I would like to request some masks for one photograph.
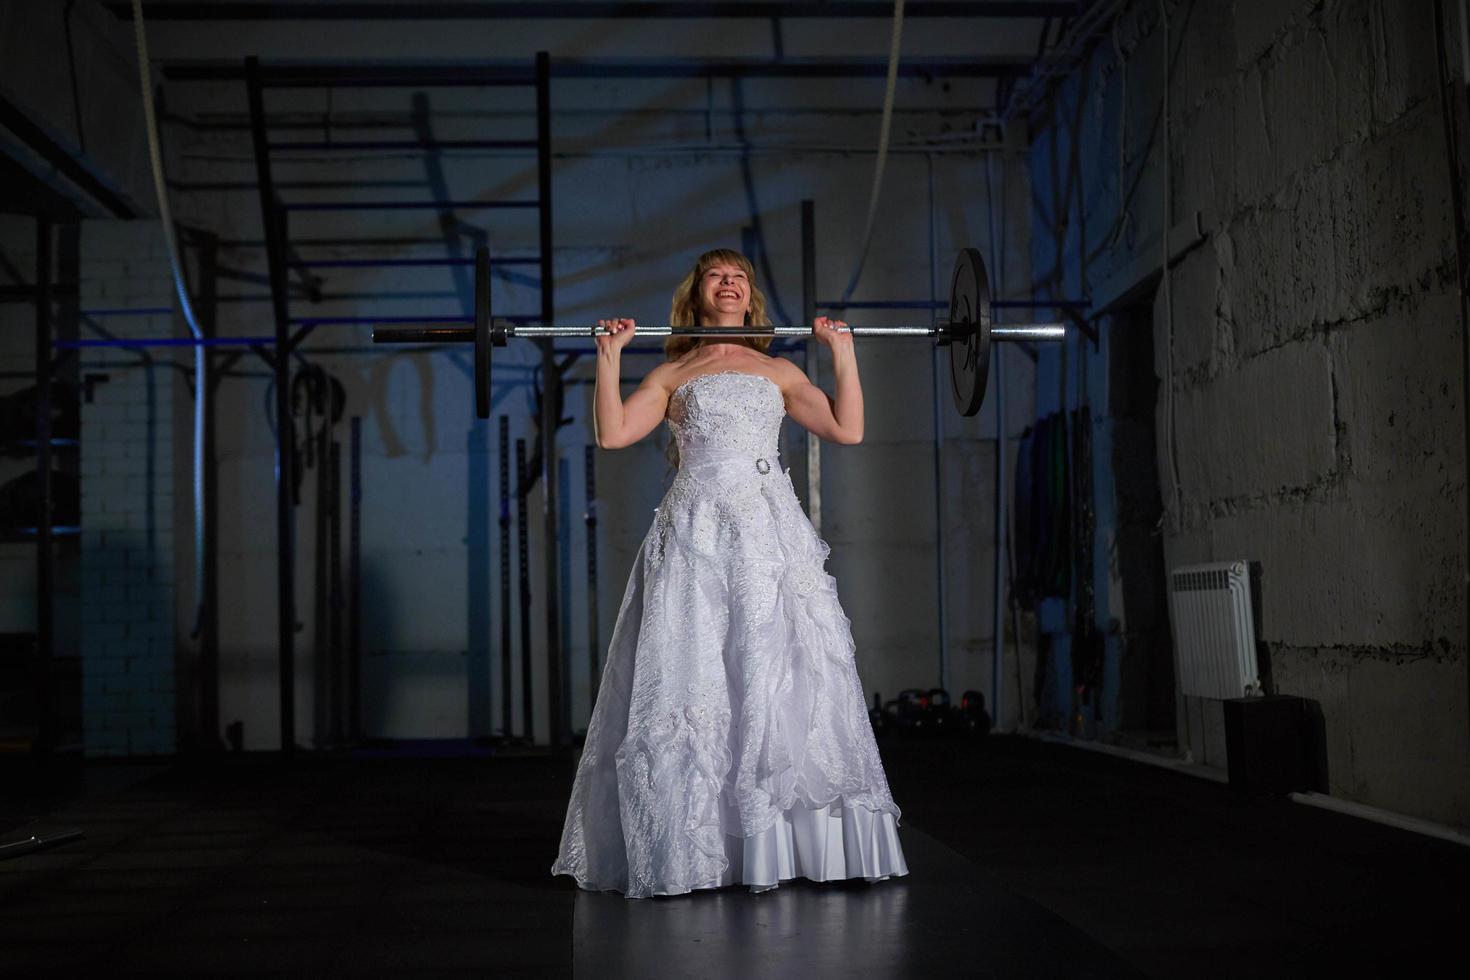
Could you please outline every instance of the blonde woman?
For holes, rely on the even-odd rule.
[[[867,713],[848,620],[824,564],[830,550],[807,519],[777,455],[781,423],[787,415],[818,438],[853,445],[863,438],[863,407],[853,340],[841,321],[818,317],[813,332],[832,351],[835,399],[812,384],[796,363],[766,354],[771,338],[669,337],[666,357],[625,401],[620,394],[620,353],[637,331],[629,318],[599,321],[610,333],[599,337],[594,425],[599,448],[614,449],[636,443],[666,420],[677,448],[677,472],[640,547],[621,603],[551,873],[571,875],[584,890],[615,890],[630,898],[673,895],[737,884],[762,893],[791,878],[880,880],[908,873],[897,832],[901,811],[892,799]],[[732,329],[770,325],[750,261],[737,252],[721,249],[703,253],[673,294],[671,324]]]

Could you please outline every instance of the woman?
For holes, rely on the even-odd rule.
[[[619,389],[620,353],[637,331],[632,319],[600,320],[595,407],[596,439],[602,449],[637,443],[666,418],[678,448],[678,470],[639,549],[616,622],[567,813],[554,874],[569,874],[586,890],[617,890],[631,899],[741,883],[760,893],[798,875],[817,881],[862,877],[870,882],[908,873],[896,831],[901,813],[891,796],[866,710],[850,628],[824,564],[829,552],[800,507],[788,473],[778,466],[778,438],[785,413],[819,438],[852,445],[862,438],[863,409],[852,337],[841,322],[818,317],[813,332],[832,351],[836,398],[830,399],[791,361],[765,354],[771,338],[668,338],[662,362],[624,402]],[[706,251],[674,293],[671,324],[737,328],[770,325],[751,264],[736,251]]]

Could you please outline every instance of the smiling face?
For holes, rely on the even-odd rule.
[[[675,327],[715,326],[732,328],[744,325],[763,327],[771,325],[766,310],[766,300],[755,280],[755,270],[747,258],[736,250],[717,248],[702,253],[674,290],[670,307],[669,324]],[[704,345],[706,338],[672,334],[665,340],[665,354],[669,360],[677,359],[692,349]],[[771,336],[730,337],[728,342],[765,352],[773,341]],[[721,343],[727,342],[724,338],[714,338]]]
[[[702,275],[699,288],[702,308],[711,320],[722,323],[743,321],[750,309],[751,287],[746,271],[736,263],[720,261],[713,264]]]

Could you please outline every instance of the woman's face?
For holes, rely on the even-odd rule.
[[[721,262],[714,265],[705,272],[700,283],[700,293],[703,309],[709,316],[725,318],[736,315],[743,317],[749,310],[751,290],[747,275],[739,265]]]

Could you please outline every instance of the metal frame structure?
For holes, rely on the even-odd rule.
[[[890,20],[893,5],[873,0],[825,0],[821,3],[760,0],[742,3],[721,0],[675,0],[671,2],[559,2],[555,0],[511,0],[507,2],[461,2],[457,0],[420,0],[416,2],[186,2],[179,0],[153,0],[145,5],[149,19],[199,22],[321,20],[383,21],[410,20],[586,21],[755,20],[770,22],[777,57],[686,59],[563,58],[553,66],[557,78],[883,78],[890,68],[884,59],[785,57],[780,40],[787,21]],[[1036,47],[1013,56],[906,59],[896,69],[903,78],[987,78],[996,80],[995,112],[1010,115],[1017,90],[1029,90],[1050,71],[1055,47],[1072,50],[1075,25],[1094,25],[1107,19],[1098,13],[1118,0],[909,0],[903,13],[905,20],[978,21],[1010,18],[1037,27]],[[298,84],[385,85],[384,71],[422,86],[459,84],[473,75],[482,84],[510,83],[521,69],[515,62],[477,60],[472,63],[405,63],[365,66],[361,76],[343,77],[339,66],[326,68],[308,63],[272,66],[272,71],[289,72]],[[163,67],[168,79],[218,80],[238,77],[238,66],[220,61],[178,61]],[[131,19],[130,3],[109,0],[105,5],[118,19]]]
[[[288,269],[310,267],[366,267],[402,264],[461,265],[454,257],[429,260],[346,260],[318,263],[291,260],[289,213],[310,210],[399,210],[407,208],[536,208],[539,212],[540,249],[537,258],[507,261],[538,264],[541,281],[541,319],[554,317],[549,87],[552,74],[549,56],[540,51],[530,72],[523,63],[490,79],[477,72],[440,73],[430,78],[386,65],[314,66],[308,74],[263,64],[257,57],[247,57],[239,74],[246,86],[266,251],[274,333],[272,338],[212,338],[217,344],[267,341],[252,348],[271,366],[274,375],[277,428],[275,460],[280,726],[281,751],[288,756],[295,751],[295,540],[291,496],[294,431],[290,424],[290,356],[317,326],[385,322],[381,317],[291,317]],[[538,194],[536,201],[388,201],[343,203],[283,200],[277,195],[272,175],[272,154],[300,148],[294,143],[272,141],[265,99],[266,89],[312,87],[320,85],[413,86],[427,84],[467,87],[487,85],[534,88],[538,133],[535,141],[490,141],[536,146]],[[555,541],[557,532],[555,431],[561,376],[551,343],[543,344],[542,364],[544,379],[541,420],[546,540]],[[557,588],[559,572],[553,548],[546,557],[547,655],[552,746],[565,744],[566,694],[563,690]],[[352,151],[382,146],[359,142],[312,144],[312,149]],[[440,144],[431,140],[407,145],[435,150]],[[524,722],[530,734],[533,717],[528,710]],[[396,140],[391,148],[404,149],[406,141]]]
[[[552,76],[558,79],[783,78],[886,78],[888,67],[886,60],[814,57],[769,59],[753,58],[710,59],[574,58],[558,59],[552,66]],[[413,86],[417,87],[516,86],[526,84],[524,63],[517,61],[479,60],[472,62],[365,62],[349,67],[313,63],[275,64],[262,69],[261,81],[270,86],[351,88]],[[1032,65],[1028,59],[957,57],[906,60],[896,69],[899,77],[927,79],[938,77],[1011,79],[1022,76]],[[163,75],[168,81],[237,81],[244,77],[240,68],[232,63],[176,61],[164,64]]]
[[[539,208],[541,251],[536,259],[502,259],[496,264],[536,262],[541,272],[541,323],[554,322],[548,89],[551,78],[832,78],[883,77],[889,68],[884,60],[843,58],[611,59],[551,59],[540,53],[531,72],[523,61],[334,63],[178,62],[162,67],[167,80],[240,80],[246,85],[267,255],[274,334],[266,337],[211,337],[193,343],[251,348],[271,367],[275,380],[278,586],[282,752],[294,751],[294,543],[290,494],[294,434],[289,423],[290,358],[307,335],[319,326],[394,322],[392,317],[291,317],[288,273],[293,270],[408,265],[469,265],[471,259],[299,260],[289,252],[289,216],[292,211],[469,207]],[[537,140],[301,141],[271,140],[265,105],[265,89],[335,87],[407,87],[535,86],[537,94]],[[270,173],[272,154],[390,149],[526,149],[537,147],[539,200],[494,202],[384,201],[368,204],[280,201]],[[149,0],[145,14],[153,20],[241,21],[309,19],[643,19],[783,19],[891,18],[891,5],[871,2],[658,2],[654,3],[476,2],[182,2]],[[905,5],[906,18],[1032,18],[1040,22],[1043,49],[1053,21],[1081,20],[1093,5],[1089,0],[916,0]],[[555,432],[565,369],[576,356],[558,363],[553,339],[539,339],[544,385],[541,418],[546,537],[554,544],[558,521]],[[911,77],[997,78],[1006,92],[1032,68],[1038,58],[936,58],[903,61],[898,73]],[[553,746],[564,743],[570,693],[562,671],[556,550],[547,547],[547,644]],[[811,205],[803,203],[803,320],[809,322],[817,309]],[[807,446],[811,517],[821,530],[820,453],[814,439]],[[129,2],[104,4],[121,21],[133,17]],[[805,343],[809,373],[816,378],[815,340]],[[848,308],[886,308],[888,304],[847,304]],[[936,310],[933,300],[909,308]],[[444,317],[441,322],[469,322],[470,318]]]
[[[1022,339],[1011,345],[996,345],[992,350],[995,368],[997,463],[995,470],[993,556],[994,647],[991,684],[991,709],[998,725],[1002,682],[1005,563],[1007,499],[1005,456],[1006,440],[1004,347],[1015,346],[1036,363],[1040,355]],[[802,235],[804,318],[811,320],[818,309],[839,310],[926,310],[936,314],[950,305],[936,299],[865,300],[809,300],[815,277],[815,232],[812,202],[802,201]],[[1092,306],[1086,299],[1054,300],[990,300],[991,309],[1050,309],[1062,313],[1096,345],[1096,329],[1083,314]],[[936,557],[940,599],[940,687],[948,688],[947,628],[944,597],[943,496],[939,485],[935,503],[941,533]],[[811,519],[820,535],[820,490],[819,442],[808,438],[808,497],[813,501]],[[936,385],[935,438],[936,481],[942,480],[943,432],[939,422]],[[808,375],[816,383],[814,350],[808,360]]]
[[[793,0],[752,0],[748,2],[681,0],[674,2],[569,2],[562,0],[510,0],[506,2],[479,2],[472,0],[423,0],[416,2],[271,2],[228,0],[202,3],[197,0],[147,0],[144,16],[149,20],[240,21],[299,19],[322,20],[375,20],[494,19],[498,20],[639,19],[888,19],[893,15],[889,5],[871,0],[826,0],[816,3]],[[1083,12],[1087,4],[1079,0],[916,0],[905,5],[906,18],[952,18],[1003,17],[1028,18],[1067,17]],[[103,5],[121,20],[132,20],[130,3],[111,0]]]
[[[43,753],[49,753],[55,743],[56,725],[53,715],[54,687],[54,631],[52,493],[51,383],[53,374],[51,359],[51,294],[52,222],[45,215],[36,218],[35,363],[37,386],[36,441],[36,467],[40,505],[36,532],[37,554],[37,655],[39,663],[38,705],[39,743]]]
[[[58,538],[80,534],[80,527],[55,525],[55,489],[53,480],[57,448],[79,446],[79,439],[56,436],[52,428],[52,410],[56,395],[53,384],[62,360],[54,357],[56,325],[51,306],[61,299],[76,300],[75,267],[69,267],[64,252],[58,264],[58,228],[75,230],[74,216],[56,216],[43,210],[30,215],[35,222],[34,282],[8,285],[0,293],[0,302],[30,303],[34,311],[34,355],[32,372],[17,372],[16,376],[34,376],[36,398],[33,438],[20,443],[34,447],[39,512],[36,527],[18,527],[20,536],[9,540],[34,542],[37,591],[34,666],[37,735],[32,749],[39,755],[48,756],[60,748],[61,720],[55,713],[58,689],[55,641],[55,547]],[[59,282],[56,265],[61,264],[63,275],[74,278]]]

